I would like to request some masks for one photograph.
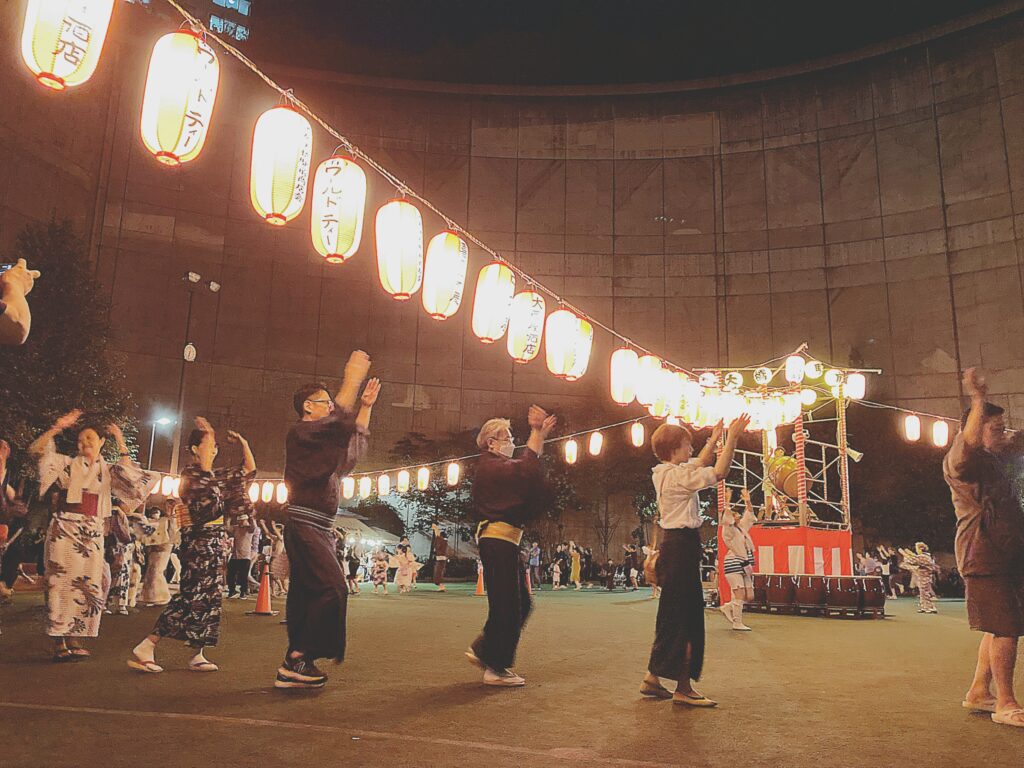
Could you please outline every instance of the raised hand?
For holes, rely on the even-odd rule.
[[[106,430],[109,435],[114,438],[115,442],[119,445],[124,444],[124,439],[123,432],[119,425],[113,423],[107,424]]]
[[[360,382],[366,378],[371,366],[371,361],[369,355],[361,350],[355,350],[351,354],[349,359],[345,366],[344,375],[345,379],[352,379]]]
[[[744,487],[740,493],[742,501],[749,502],[751,498],[750,490]]]
[[[544,418],[539,430],[542,436],[546,439],[553,430],[557,424],[557,418],[553,415],[549,415]]]
[[[543,409],[535,405],[531,405],[528,411],[528,423],[531,429],[536,430],[541,430],[545,420],[548,416],[547,412]]]
[[[207,419],[198,415],[194,421],[196,428],[201,431],[210,434],[215,434],[215,430]]]
[[[232,430],[228,430],[227,435],[228,441],[232,443],[237,443],[243,445],[247,445],[247,440],[237,432]]]
[[[744,413],[735,419],[729,426],[727,435],[729,439],[735,441],[746,430],[750,423],[751,419],[750,414]]]
[[[362,393],[360,401],[363,407],[371,408],[375,405],[381,390],[381,384],[379,378],[372,378],[367,383]]]
[[[964,389],[972,396],[978,396],[983,397],[987,396],[988,390],[987,382],[976,367],[970,367],[965,370],[963,374],[963,381]]]
[[[59,417],[54,423],[53,428],[59,432],[66,430],[77,424],[83,413],[80,409],[75,409]]]
[[[14,267],[0,274],[0,289],[4,288],[11,287],[25,295],[29,294],[32,290],[34,286],[34,281],[40,277],[40,272],[37,270],[28,270],[26,259],[18,259]]]

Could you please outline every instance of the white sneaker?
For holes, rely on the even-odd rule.
[[[524,678],[520,677],[510,670],[504,670],[499,673],[489,668],[484,671],[483,681],[485,685],[504,687],[519,687],[524,686],[526,682]]]

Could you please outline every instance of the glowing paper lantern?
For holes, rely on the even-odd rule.
[[[642,447],[645,442],[645,428],[643,424],[639,422],[636,422],[631,425],[630,431],[632,444],[636,447]]]
[[[718,374],[711,372],[703,372],[698,378],[699,385],[706,388],[713,388],[719,386],[719,379]]]
[[[461,468],[459,464],[454,461],[447,466],[446,477],[448,485],[453,486],[457,485],[459,482],[461,474]]]
[[[372,491],[373,484],[371,478],[367,476],[359,478],[359,495],[361,499],[365,499],[369,497]]]
[[[342,494],[345,499],[350,499],[354,496],[356,484],[354,478],[347,476],[342,479]]]
[[[409,472],[406,470],[400,470],[397,476],[396,490],[400,493],[404,493],[409,490],[411,477]]]
[[[803,380],[806,361],[801,355],[792,355],[787,358],[785,368],[785,373],[786,381],[793,384],[800,384]]]
[[[391,486],[390,478],[387,474],[383,474],[378,477],[377,484],[377,494],[382,497],[390,494]]]
[[[275,488],[274,482],[269,481],[265,481],[262,486],[261,499],[264,503],[268,503],[273,499]]]
[[[837,387],[842,380],[842,372],[835,369],[829,369],[824,375],[825,384],[830,387]]]
[[[417,486],[418,490],[423,491],[428,488],[430,481],[430,470],[425,467],[418,469],[417,476]]]
[[[526,363],[535,358],[539,351],[544,328],[544,322],[546,307],[544,298],[537,292],[528,290],[515,294],[510,307],[510,316],[507,335],[507,351],[516,363]]]
[[[468,258],[468,244],[459,236],[450,230],[446,230],[433,237],[428,245],[423,276],[422,304],[427,313],[434,319],[443,320],[455,314],[460,307],[464,291]]]
[[[688,378],[682,384],[682,395],[675,415],[684,421],[692,424],[696,421],[700,406],[701,397],[703,396],[703,390],[698,383]]]
[[[421,287],[423,272],[423,231],[421,214],[415,206],[401,199],[393,199],[380,208],[376,217],[376,237],[378,273],[382,287],[397,300],[407,300]]]
[[[202,150],[211,119],[219,83],[219,63],[214,52],[198,34],[190,30],[180,30],[161,37],[154,47],[148,71],[143,101],[140,127],[143,144],[161,163],[176,166],[196,158]]]
[[[571,465],[576,463],[578,456],[578,442],[574,439],[570,439],[565,442],[564,453],[566,463]]]
[[[759,385],[767,385],[773,377],[773,373],[772,370],[766,367],[760,367],[755,370],[753,376],[755,382]]]
[[[801,401],[804,406],[813,406],[817,400],[817,394],[815,390],[809,388],[805,388],[800,392]]]
[[[796,420],[801,415],[802,402],[801,395],[795,392],[791,392],[783,395],[783,423],[790,423]]]
[[[602,452],[604,437],[599,431],[591,434],[588,444],[588,452],[593,456],[597,456]]]
[[[639,367],[639,358],[634,350],[627,348],[621,348],[613,352],[610,361],[610,386],[612,399],[621,405],[628,405],[636,399],[636,383]]]
[[[173,488],[173,484],[174,478],[169,475],[164,475],[161,480],[160,485],[160,491],[161,495],[169,497],[171,495]]]
[[[276,489],[276,502],[283,505],[283,504],[287,503],[288,497],[288,489],[284,482],[278,482]]]
[[[500,262],[496,261],[482,268],[478,277],[472,317],[472,326],[474,334],[485,343],[492,343],[503,337],[508,326],[511,304],[515,291],[515,276],[511,269]]]
[[[575,381],[584,375],[588,366],[593,340],[593,326],[587,321],[566,309],[559,309],[548,316],[545,328],[545,345],[547,366],[550,372],[556,376],[571,381]]]
[[[847,376],[845,389],[847,397],[854,400],[862,400],[866,393],[866,379],[863,373],[853,372]]]
[[[650,407],[656,399],[660,373],[663,368],[661,359],[653,355],[644,355],[638,359],[635,383],[636,399],[639,404],[646,407]]]
[[[311,237],[314,248],[328,263],[342,264],[358,250],[361,240],[367,185],[365,173],[351,158],[336,155],[319,164],[314,177],[311,205]]]
[[[949,441],[949,426],[947,422],[943,420],[939,420],[933,423],[932,432],[932,438],[933,444],[937,447],[945,447]]]
[[[57,91],[83,84],[94,74],[98,63],[114,6],[114,0],[28,0],[22,34],[21,51],[23,59],[40,84]]]
[[[824,368],[822,362],[815,360],[808,360],[805,365],[804,370],[805,378],[813,379],[815,380],[819,378],[823,375]]]
[[[723,382],[723,385],[726,390],[736,390],[743,386],[743,378],[741,373],[734,371],[725,374]]]
[[[260,486],[258,482],[254,482],[250,484],[248,491],[248,496],[251,502],[251,503],[255,504],[259,499],[260,493]]]
[[[311,160],[313,135],[311,125],[305,117],[289,106],[279,106],[264,112],[257,121],[253,135],[250,182],[250,198],[255,211],[268,223],[281,226],[298,216],[304,205]]]
[[[180,498],[181,477],[179,476],[174,478],[174,481],[172,487],[172,496],[175,498]]]
[[[656,376],[657,384],[654,402],[648,407],[648,411],[656,418],[664,418],[670,414],[673,408],[677,406],[680,396],[681,384],[673,371],[662,368]]]
[[[904,422],[904,432],[905,436],[908,441],[915,442],[919,440],[921,436],[921,423],[920,418],[916,415],[912,414],[906,416]]]

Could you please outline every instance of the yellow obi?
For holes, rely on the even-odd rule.
[[[494,538],[510,542],[518,546],[522,539],[524,533],[523,529],[504,522],[495,522],[483,521],[478,526],[476,536],[477,540],[484,538]]]

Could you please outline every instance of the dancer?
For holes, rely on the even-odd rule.
[[[156,526],[154,532],[143,539],[142,544],[145,548],[146,558],[146,566],[140,598],[145,605],[166,605],[171,598],[166,577],[167,566],[170,559],[172,540],[176,537],[177,522],[175,518],[162,513],[158,508],[153,508],[154,515],[149,521]]]
[[[722,605],[719,609],[730,622],[734,631],[752,631],[741,621],[745,602],[753,600],[754,544],[749,532],[757,520],[751,501],[749,490],[743,487],[741,493],[744,509],[742,515],[734,511],[732,503],[732,490],[728,488],[725,509],[720,517],[719,524],[723,543],[727,551],[723,561],[723,573],[732,593],[731,601]]]
[[[348,548],[346,564],[346,581],[348,589],[351,594],[359,594],[360,590],[358,584],[358,573],[365,551],[362,542],[361,534],[357,532],[353,541]]]
[[[347,596],[345,578],[334,552],[334,521],[340,501],[340,478],[350,472],[365,452],[372,408],[380,391],[379,380],[370,379],[360,399],[359,390],[372,364],[364,351],[354,351],[347,362],[341,386],[333,399],[322,385],[312,384],[300,388],[293,397],[293,406],[301,419],[290,428],[286,442],[285,480],[290,496],[285,542],[291,573],[286,607],[288,647],[276,675],[275,688],[322,688],[328,678],[314,663],[324,657],[341,662],[345,656]],[[355,410],[357,400],[362,403],[358,415]]]
[[[712,487],[727,476],[739,438],[749,423],[749,416],[744,414],[730,423],[724,445],[716,460],[715,448],[722,431],[721,422],[715,427],[700,454],[692,459],[692,433],[684,426],[661,424],[652,436],[652,447],[657,458],[662,462],[653,469],[653,481],[657,497],[659,519],[652,545],[657,551],[656,567],[657,581],[662,591],[657,615],[656,630],[647,672],[639,688],[642,695],[668,699],[680,704],[698,707],[712,707],[717,703],[694,690],[691,681],[698,681],[702,671],[704,651],[704,601],[700,570],[702,548],[699,533],[701,522],[698,491]],[[662,684],[659,677],[676,681],[675,693],[671,693]],[[658,527],[664,531],[660,549],[657,541]]]
[[[389,559],[386,550],[380,549],[374,553],[373,558],[372,572],[373,594],[378,594],[378,588],[382,588],[382,594],[387,595],[387,576]]]
[[[62,416],[30,446],[29,453],[38,459],[41,496],[55,485],[59,490],[58,505],[47,532],[45,549],[47,602],[47,634],[54,640],[54,661],[78,660],[91,655],[81,644],[82,638],[98,637],[103,611],[102,593],[104,521],[112,514],[111,494],[116,494],[127,511],[131,512],[142,504],[154,480],[150,474],[133,465],[121,429],[113,424],[107,426],[107,432],[116,442],[120,457],[118,465],[109,466],[101,455],[106,441],[94,428],[86,426],[80,429],[77,438],[77,454],[73,457],[57,453],[54,438],[79,423],[82,411],[74,410]]]
[[[399,594],[406,594],[412,592],[413,582],[413,577],[418,565],[407,539],[403,537],[401,542],[396,549],[396,553],[394,557],[394,566],[396,570],[394,578],[394,584],[398,589]]]
[[[561,568],[559,560],[554,560],[551,565],[551,574],[552,576],[553,592],[564,588],[561,583]]]
[[[179,495],[183,504],[177,507],[180,517],[177,521],[181,536],[180,557],[182,565],[180,588],[158,618],[152,632],[135,647],[127,663],[130,668],[147,673],[158,673],[164,671],[155,661],[155,646],[164,637],[183,641],[196,652],[188,663],[188,670],[196,672],[215,672],[219,667],[205,657],[205,648],[218,645],[220,633],[220,623],[224,586],[224,564],[228,550],[226,546],[227,536],[222,519],[252,513],[245,487],[256,475],[256,463],[247,441],[236,432],[228,431],[229,441],[240,445],[243,455],[242,465],[215,470],[212,465],[218,453],[215,431],[206,419],[199,417],[195,421],[196,427],[189,436],[188,448],[194,460],[182,471]]]
[[[535,405],[529,408],[528,419],[531,433],[521,459],[513,458],[515,447],[508,419],[497,418],[487,421],[478,433],[477,444],[483,453],[477,461],[473,489],[474,508],[478,519],[477,538],[483,569],[489,612],[483,631],[465,654],[472,663],[484,669],[483,684],[497,686],[523,686],[525,679],[511,671],[522,629],[532,608],[532,604],[519,554],[524,525],[539,513],[536,502],[544,486],[544,472],[540,459],[546,438],[557,423],[556,418]]]
[[[916,542],[914,552],[901,547],[899,551],[903,558],[900,568],[912,573],[918,589],[919,606],[918,613],[937,614],[937,609],[935,605],[936,595],[934,587],[934,582],[939,572],[939,568],[927,546],[924,542]]]
[[[944,478],[949,486],[957,518],[955,546],[958,569],[965,582],[966,602],[970,628],[983,633],[974,678],[962,704],[968,708],[991,713],[995,723],[1024,728],[1024,709],[1015,697],[1013,685],[1019,637],[1024,633],[1024,519],[1014,477],[1014,461],[1024,453],[1024,431],[1018,431],[1012,439],[1007,435],[1003,409],[987,401],[987,383],[973,367],[964,372],[963,385],[971,397],[971,406],[962,421],[962,430],[954,439],[943,463]]]
[[[569,544],[569,550],[571,561],[570,576],[569,580],[571,584],[575,584],[575,590],[579,591],[582,587],[581,580],[581,557],[580,550],[572,540]]]
[[[239,515],[231,524],[229,531],[231,537],[232,555],[227,567],[228,598],[248,599],[249,587],[249,573],[252,565],[253,547],[253,535],[257,527],[251,515]]]
[[[438,591],[442,592],[446,591],[444,580],[448,557],[448,548],[447,533],[440,528],[436,523],[432,523],[433,540],[432,544],[434,553],[434,564],[433,581]]]
[[[274,597],[284,597],[288,591],[289,565],[284,543],[284,525],[270,520],[269,527],[262,519],[259,523],[270,542],[270,553],[269,570],[272,586],[272,593]]]

